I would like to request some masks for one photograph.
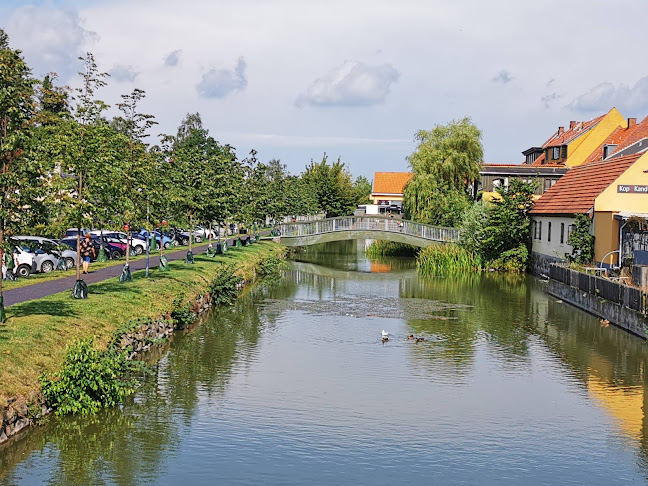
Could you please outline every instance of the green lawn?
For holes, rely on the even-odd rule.
[[[73,300],[68,291],[37,300],[15,305],[7,308],[8,319],[5,324],[0,324],[0,407],[6,406],[7,399],[19,394],[26,395],[38,388],[38,377],[44,372],[50,372],[60,368],[66,345],[76,338],[95,335],[99,345],[105,345],[117,327],[130,320],[142,317],[158,317],[169,311],[174,298],[181,296],[188,302],[207,287],[219,264],[236,264],[239,273],[249,278],[254,276],[256,264],[269,257],[283,254],[284,248],[271,242],[262,242],[252,246],[235,249],[213,258],[197,254],[194,265],[187,265],[182,260],[171,262],[168,274],[152,268],[149,279],[144,277],[144,271],[133,272],[133,282],[122,284],[115,278],[91,285],[88,300]]]

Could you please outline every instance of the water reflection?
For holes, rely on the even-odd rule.
[[[193,483],[213,484],[218,478],[228,483],[341,483],[341,473],[353,484],[440,483],[518,484],[525,482],[612,484],[643,477],[648,469],[648,420],[646,416],[646,343],[546,295],[544,283],[531,277],[490,274],[421,279],[416,275],[412,260],[369,259],[360,252],[357,243],[343,242],[309,250],[297,257],[280,281],[258,285],[232,307],[214,311],[202,324],[155,351],[153,373],[143,378],[140,392],[120,409],[108,410],[92,418],[56,418],[0,450],[0,484],[137,484],[144,483],[175,484],[191,476]],[[380,329],[389,329],[393,337],[383,346],[380,341]],[[406,339],[410,333],[427,338],[418,344]]]

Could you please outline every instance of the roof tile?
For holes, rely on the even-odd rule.
[[[594,205],[595,198],[634,163],[642,154],[631,155],[582,165],[571,169],[535,203],[531,213],[537,215],[588,213]]]
[[[414,175],[409,172],[375,172],[373,188],[373,194],[403,194],[406,185],[412,177]]]

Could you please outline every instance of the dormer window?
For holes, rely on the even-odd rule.
[[[603,159],[607,159],[614,151],[617,147],[619,145],[611,144],[605,144],[603,148]]]
[[[552,150],[552,160],[556,160],[560,159],[560,147],[553,147]]]

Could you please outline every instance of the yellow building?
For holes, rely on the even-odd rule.
[[[373,204],[381,206],[395,206],[402,207],[403,195],[405,187],[414,174],[407,172],[376,172],[374,176],[373,189],[370,198]]]

